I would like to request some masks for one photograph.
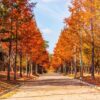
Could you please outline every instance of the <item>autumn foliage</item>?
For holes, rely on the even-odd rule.
[[[18,73],[18,69],[20,69],[20,75],[22,78],[22,72],[25,68],[26,69],[28,74],[29,73],[31,69],[31,72],[34,73],[33,69],[34,65],[43,66],[41,67],[47,68],[49,65],[49,56],[45,46],[45,40],[44,40],[40,31],[37,26],[34,14],[34,8],[36,4],[37,3],[30,3],[29,0],[1,0],[0,3],[0,37],[1,53],[3,53],[6,55],[2,55],[1,58],[5,57],[5,59],[1,59],[1,62],[4,64],[1,66],[0,67],[8,71],[8,80],[10,80],[10,72],[13,71],[14,71],[14,78],[16,81],[16,74]],[[5,60],[6,58],[6,62]],[[5,66],[7,67],[4,67]]]
[[[53,65],[56,69],[61,68],[62,68],[65,66],[66,71],[70,73],[75,73],[75,78],[77,74],[77,72],[80,72],[80,77],[83,77],[83,71],[84,73],[86,72],[91,73],[92,78],[94,78],[94,73],[97,72],[99,73],[100,71],[100,32],[100,24],[99,26],[100,20],[100,0],[73,0],[72,3],[71,7],[69,7],[69,10],[71,14],[69,18],[65,18],[65,22],[66,26],[65,27],[61,33],[61,34],[54,50],[54,54],[52,60],[52,67]]]

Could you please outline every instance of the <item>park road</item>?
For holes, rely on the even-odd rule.
[[[23,84],[18,90],[17,88],[17,92],[7,99],[4,100],[100,100],[100,91],[96,89],[81,83],[81,82],[78,81],[67,77],[68,76],[63,76],[59,74],[53,73],[51,74],[46,74],[39,77],[40,78],[34,81],[28,81]],[[3,100],[5,99],[0,99]]]

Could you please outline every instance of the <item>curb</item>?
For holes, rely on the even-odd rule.
[[[72,79],[77,81],[79,81],[77,82],[84,83],[82,84],[92,87],[90,88],[94,88],[100,91],[100,87],[90,83],[77,79]]]
[[[74,80],[83,84],[91,87],[92,88],[94,88],[100,91],[100,87],[96,85],[90,83],[77,79],[71,78],[73,77],[67,77]]]
[[[17,85],[11,88],[0,93],[0,96],[2,96],[18,88],[25,84],[24,82],[22,83]],[[27,81],[30,80],[29,78]]]
[[[0,93],[0,96],[2,96],[18,88],[24,84],[20,84],[18,85],[17,85],[10,89],[4,91]]]

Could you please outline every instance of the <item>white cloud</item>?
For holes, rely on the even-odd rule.
[[[47,3],[53,1],[51,0],[42,0],[42,2],[46,2]]]
[[[48,28],[47,28],[40,30],[44,33],[42,34],[51,34],[52,32],[52,30]]]
[[[60,8],[56,5],[55,4],[55,8],[50,8],[47,6],[43,4],[41,4],[37,7],[42,11],[40,12],[44,12],[44,14],[49,16],[49,17],[55,21],[62,22],[65,17],[67,17],[67,13],[68,15],[69,17],[69,12],[67,12],[67,9],[63,10],[64,9],[58,9]]]
[[[40,0],[43,2],[47,3],[54,2],[58,2],[62,0]]]

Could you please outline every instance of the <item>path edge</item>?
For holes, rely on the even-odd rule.
[[[96,85],[89,83],[79,79],[75,79],[70,77],[67,77],[74,80],[83,84],[91,87],[92,88],[94,88],[100,91],[100,87]]]
[[[11,88],[0,93],[0,97],[6,94],[15,90],[23,85],[23,83],[21,84],[19,84]]]

